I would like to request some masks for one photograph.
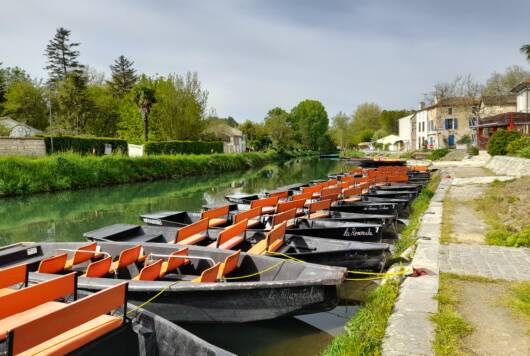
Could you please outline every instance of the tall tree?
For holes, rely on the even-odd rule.
[[[381,114],[381,109],[378,104],[374,103],[363,103],[358,105],[353,115],[352,124],[352,128],[353,134],[358,135],[362,131],[366,130],[370,130],[375,131],[381,128],[380,118]]]
[[[380,118],[381,128],[385,134],[399,134],[399,119],[411,114],[413,112],[406,110],[382,110]]]
[[[43,96],[42,88],[35,86],[29,81],[16,81],[10,85],[5,96],[4,110],[4,114],[8,115],[12,118],[18,121],[34,127],[43,131],[48,126],[47,106]]]
[[[111,89],[118,97],[122,97],[127,94],[138,80],[135,69],[133,68],[134,62],[127,59],[124,55],[120,55],[114,62],[114,64],[110,65],[112,76],[111,80],[108,83]]]
[[[334,140],[335,143],[343,149],[347,147],[349,139],[348,139],[351,134],[350,125],[350,117],[342,112],[340,112],[332,118],[332,123],[330,132],[331,136]]]
[[[482,91],[482,85],[473,78],[471,74],[459,75],[453,80],[449,82],[439,82],[435,84],[433,90],[428,93],[424,94],[425,100],[427,103],[431,104],[440,99],[451,97],[467,97],[478,98]]]
[[[515,65],[506,68],[504,73],[493,72],[486,82],[482,94],[488,96],[503,95],[510,94],[511,89],[521,82],[525,80],[530,76],[530,72],[519,66]]]
[[[304,100],[291,110],[290,119],[295,126],[299,137],[304,147],[315,150],[318,149],[319,138],[327,132],[329,121],[327,113],[321,102],[316,100]]]
[[[85,133],[87,121],[90,117],[94,104],[88,94],[87,89],[87,78],[76,72],[71,72],[66,74],[63,80],[56,82],[57,91],[54,99],[58,120],[58,124],[64,131],[77,134]]]
[[[521,53],[523,53],[526,57],[529,62],[530,62],[530,44],[524,44],[520,49]]]
[[[45,68],[49,73],[49,81],[54,82],[64,79],[68,73],[74,73],[81,74],[83,71],[83,66],[78,62],[79,52],[76,48],[80,45],[76,42],[70,42],[70,31],[60,26],[56,31],[54,38],[50,40],[46,48],[45,53],[48,59],[48,63]]]
[[[5,101],[5,95],[9,88],[14,82],[23,81],[31,81],[30,77],[24,70],[19,67],[8,67],[2,68],[2,64],[0,61],[0,112],[1,114],[3,102]]]
[[[149,126],[149,115],[152,107],[156,102],[155,89],[154,85],[151,80],[144,75],[139,82],[133,89],[135,101],[142,118],[143,124],[144,138],[144,142],[148,142]]]
[[[290,124],[289,119],[289,114],[284,110],[278,107],[275,107],[269,111],[267,116],[265,119],[265,128],[267,132],[271,139],[272,143],[274,147],[285,148],[290,148],[295,145],[293,141],[293,129]]]

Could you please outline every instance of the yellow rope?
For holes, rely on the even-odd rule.
[[[346,272],[353,274],[360,274],[377,276],[378,277],[355,278],[345,278],[345,280],[350,280],[354,281],[359,280],[372,280],[381,279],[386,277],[393,276],[405,275],[406,273],[405,271],[395,272],[375,272],[357,271],[349,270]],[[269,251],[268,253],[274,255],[281,256],[294,261],[303,263],[306,261],[301,260],[285,254],[276,252]]]
[[[229,280],[234,280],[247,278],[259,275],[269,271],[284,263],[286,261],[280,261],[280,262],[265,269],[252,274],[247,275],[243,276],[229,277],[225,277],[222,279]]]

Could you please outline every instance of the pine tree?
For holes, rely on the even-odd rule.
[[[134,85],[138,80],[135,69],[133,68],[134,62],[129,60],[124,56],[120,55],[114,62],[110,67],[112,74],[112,79],[108,83],[113,93],[120,97],[122,97],[130,91]]]
[[[45,53],[48,59],[48,64],[45,68],[49,73],[49,80],[52,82],[63,80],[68,73],[73,73],[82,74],[83,66],[78,62],[79,52],[76,48],[80,43],[70,42],[70,31],[61,27],[56,32],[54,39],[50,40],[46,48]]]

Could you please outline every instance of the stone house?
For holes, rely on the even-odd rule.
[[[244,134],[239,130],[228,125],[223,123],[219,123],[211,126],[205,130],[205,133],[211,134],[223,142],[223,149],[224,153],[241,153],[246,151],[246,140]]]
[[[483,149],[487,147],[487,143],[492,134],[499,129],[504,129],[517,131],[525,135],[530,135],[530,78],[516,85],[511,91],[516,97],[515,107],[511,104],[505,104],[505,111],[500,113],[493,111],[487,116],[480,116],[476,126],[476,144]]]
[[[466,135],[471,136],[471,130],[469,124],[474,120],[479,103],[477,99],[466,97],[451,97],[435,100],[434,104],[427,107],[420,106],[420,110],[416,111],[416,149],[435,149],[447,147],[454,147],[459,139]]]

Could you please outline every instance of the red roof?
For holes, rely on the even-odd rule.
[[[509,112],[482,118],[480,118],[477,127],[487,127],[508,126],[511,118],[514,125],[530,125],[530,113],[516,112]]]

